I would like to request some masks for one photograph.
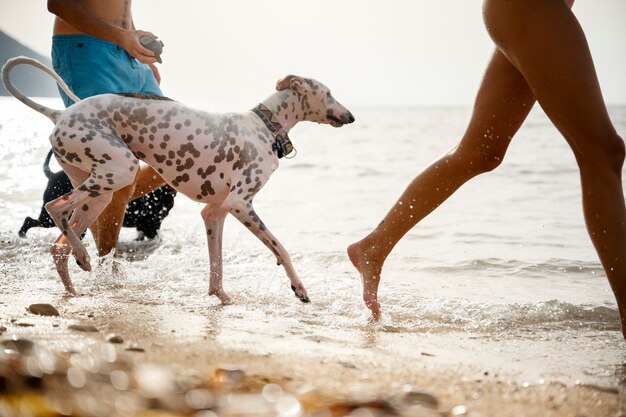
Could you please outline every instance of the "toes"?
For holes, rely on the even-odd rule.
[[[376,322],[380,321],[381,315],[380,306],[377,302],[376,305],[377,306],[373,306],[370,308],[372,313],[372,319],[375,323]]]
[[[379,321],[381,316],[381,311],[380,304],[378,301],[376,296],[372,296],[371,294],[365,293],[363,297],[363,300],[367,308],[371,311],[372,315],[372,321]]]

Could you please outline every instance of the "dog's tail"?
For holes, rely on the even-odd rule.
[[[52,76],[64,92],[75,102],[79,102],[80,100],[69,88],[65,82],[51,69],[34,59],[22,56],[9,59],[2,68],[2,80],[6,89],[19,100],[28,106],[44,115],[50,119],[55,123],[58,117],[62,112],[48,108],[33,101],[18,91],[11,83],[9,74],[14,67],[21,64],[27,64],[38,68]]]
[[[44,161],[43,167],[43,171],[46,177],[49,179],[54,175],[49,166],[51,158],[53,154],[52,148],[48,153]]]

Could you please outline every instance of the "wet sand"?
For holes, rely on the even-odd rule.
[[[43,292],[33,291],[28,297],[3,294],[0,298],[0,325],[4,350],[0,355],[0,367],[4,391],[0,401],[0,415],[9,415],[7,405],[21,397],[22,404],[36,404],[36,397],[76,399],[93,391],[108,393],[109,404],[126,404],[116,400],[137,392],[151,400],[137,403],[135,411],[150,409],[158,415],[181,415],[214,416],[194,409],[191,393],[211,392],[211,408],[216,415],[259,416],[269,415],[362,416],[395,415],[428,416],[617,416],[620,403],[619,387],[558,382],[554,380],[523,380],[508,367],[484,367],[484,361],[471,359],[476,351],[470,348],[457,367],[442,357],[446,352],[431,341],[426,333],[411,341],[401,334],[386,336],[378,326],[364,327],[360,340],[343,340],[343,335],[335,329],[326,333],[308,330],[306,320],[284,322],[282,330],[262,317],[244,319],[246,312],[234,306],[223,307],[212,302],[206,311],[185,310],[165,304],[113,300],[105,294],[77,298],[48,296]],[[80,369],[88,376],[81,385],[62,388],[57,384],[21,384],[8,377],[18,362],[30,363],[28,349],[18,352],[10,340],[29,341],[62,358],[69,364],[50,373],[71,381],[67,366]],[[139,380],[134,388],[102,390],[116,364],[123,364],[126,374]],[[53,304],[60,316],[40,316],[27,309],[34,302]],[[46,372],[32,371],[23,364],[20,379],[46,378]],[[282,403],[267,398],[263,393],[279,389]],[[97,416],[74,404],[73,415]],[[128,411],[116,405],[110,415],[125,415]],[[225,312],[230,309],[239,320],[228,321]],[[109,343],[110,334],[116,334],[123,343]],[[109,371],[92,369],[100,362],[106,363]],[[174,400],[186,393],[189,400],[181,405]],[[59,402],[49,402],[51,410],[63,409]],[[393,343],[408,345],[408,350],[393,349]],[[41,413],[35,415],[61,415]]]

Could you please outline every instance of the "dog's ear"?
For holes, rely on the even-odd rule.
[[[287,75],[287,76],[279,80],[276,85],[276,89],[277,91],[281,91],[283,90],[301,85],[302,81],[302,78],[298,76],[294,75]]]

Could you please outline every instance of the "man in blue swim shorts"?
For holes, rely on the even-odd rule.
[[[54,69],[64,80],[75,94],[82,99],[98,94],[113,93],[136,93],[162,95],[160,88],[160,76],[155,63],[157,59],[152,51],[141,45],[140,38],[145,35],[156,37],[152,33],[135,29],[131,12],[131,0],[47,0],[48,10],[56,16],[53,29],[52,60]],[[141,169],[134,184],[115,193],[111,202],[91,228],[100,257],[108,254],[117,244],[121,227],[125,225],[124,212],[129,201],[154,189],[156,184],[163,184],[154,170],[146,166]],[[168,187],[163,187],[150,194],[146,195],[132,204],[145,202],[145,206],[150,206],[141,222],[154,223],[143,229],[135,224],[141,237],[153,238],[161,223],[173,205],[173,194]],[[64,94],[60,92],[66,108],[74,103]],[[136,216],[137,208],[133,207],[133,212]]]
[[[129,55],[124,49],[110,42],[87,35],[53,35],[52,52],[54,70],[61,76],[76,95],[81,98],[89,97],[97,94],[130,92],[163,95],[150,67]],[[66,108],[74,103],[59,89]]]
[[[53,31],[52,58],[55,71],[60,75],[76,95],[82,98],[97,94],[122,92],[142,93],[162,95],[159,85],[160,77],[157,69],[154,64],[157,60],[153,52],[142,46],[138,39],[145,35],[155,36],[149,32],[134,29],[131,11],[131,1],[125,0],[48,0],[48,10],[56,15]],[[66,106],[72,105],[63,94]]]

